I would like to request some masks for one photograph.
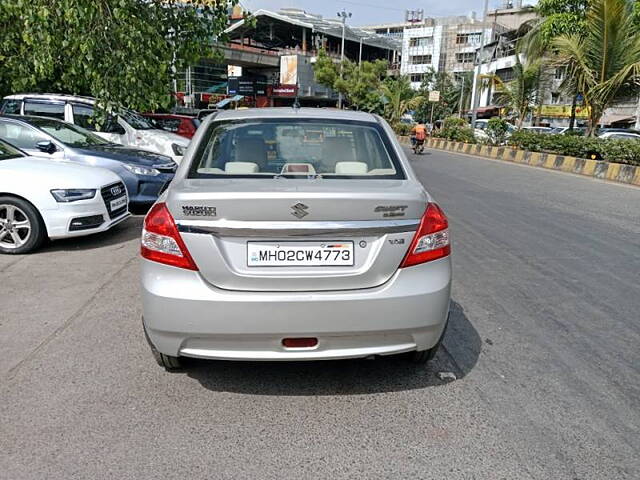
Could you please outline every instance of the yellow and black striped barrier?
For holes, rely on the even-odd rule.
[[[463,153],[554,170],[561,171],[638,186],[640,186],[640,166],[621,164],[547,153],[525,151],[506,146],[490,146],[451,141],[438,138],[428,138],[425,142],[425,146],[431,148]],[[402,145],[410,145],[410,138],[406,136],[398,136]]]

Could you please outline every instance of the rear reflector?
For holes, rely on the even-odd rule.
[[[309,338],[286,338],[282,340],[283,346],[287,348],[308,348],[315,347],[318,343],[318,339],[311,337]]]
[[[450,240],[447,217],[437,204],[433,203],[429,203],[421,220],[420,225],[412,241],[406,256],[401,265],[401,268],[419,264],[445,257],[451,253]]]
[[[142,257],[156,262],[177,267],[196,271],[198,268],[189,253],[177,229],[172,216],[165,203],[157,203],[150,210],[145,217],[141,243],[141,253]]]

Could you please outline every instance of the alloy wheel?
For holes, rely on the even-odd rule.
[[[32,229],[31,223],[26,213],[20,208],[11,204],[0,204],[0,247],[11,249],[15,249],[21,247],[29,240]]]

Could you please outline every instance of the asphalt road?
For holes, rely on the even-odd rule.
[[[397,359],[284,364],[193,362],[181,373],[165,373],[152,360],[141,332],[137,253],[140,216],[101,237],[53,243],[36,255],[0,258],[0,479],[52,479],[411,478],[456,479],[640,479],[640,190],[580,177],[443,152],[429,151],[412,162],[421,179],[450,217],[454,241],[455,286],[452,321],[442,350],[428,369],[409,366]],[[456,381],[440,381],[437,372],[454,372]]]

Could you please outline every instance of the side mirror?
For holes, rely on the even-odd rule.
[[[113,133],[121,135],[123,135],[127,132],[126,131],[121,125],[116,123],[116,124],[113,125]]]
[[[57,151],[57,149],[54,143],[50,141],[41,141],[36,143],[36,148],[41,151],[45,153],[52,154]]]

